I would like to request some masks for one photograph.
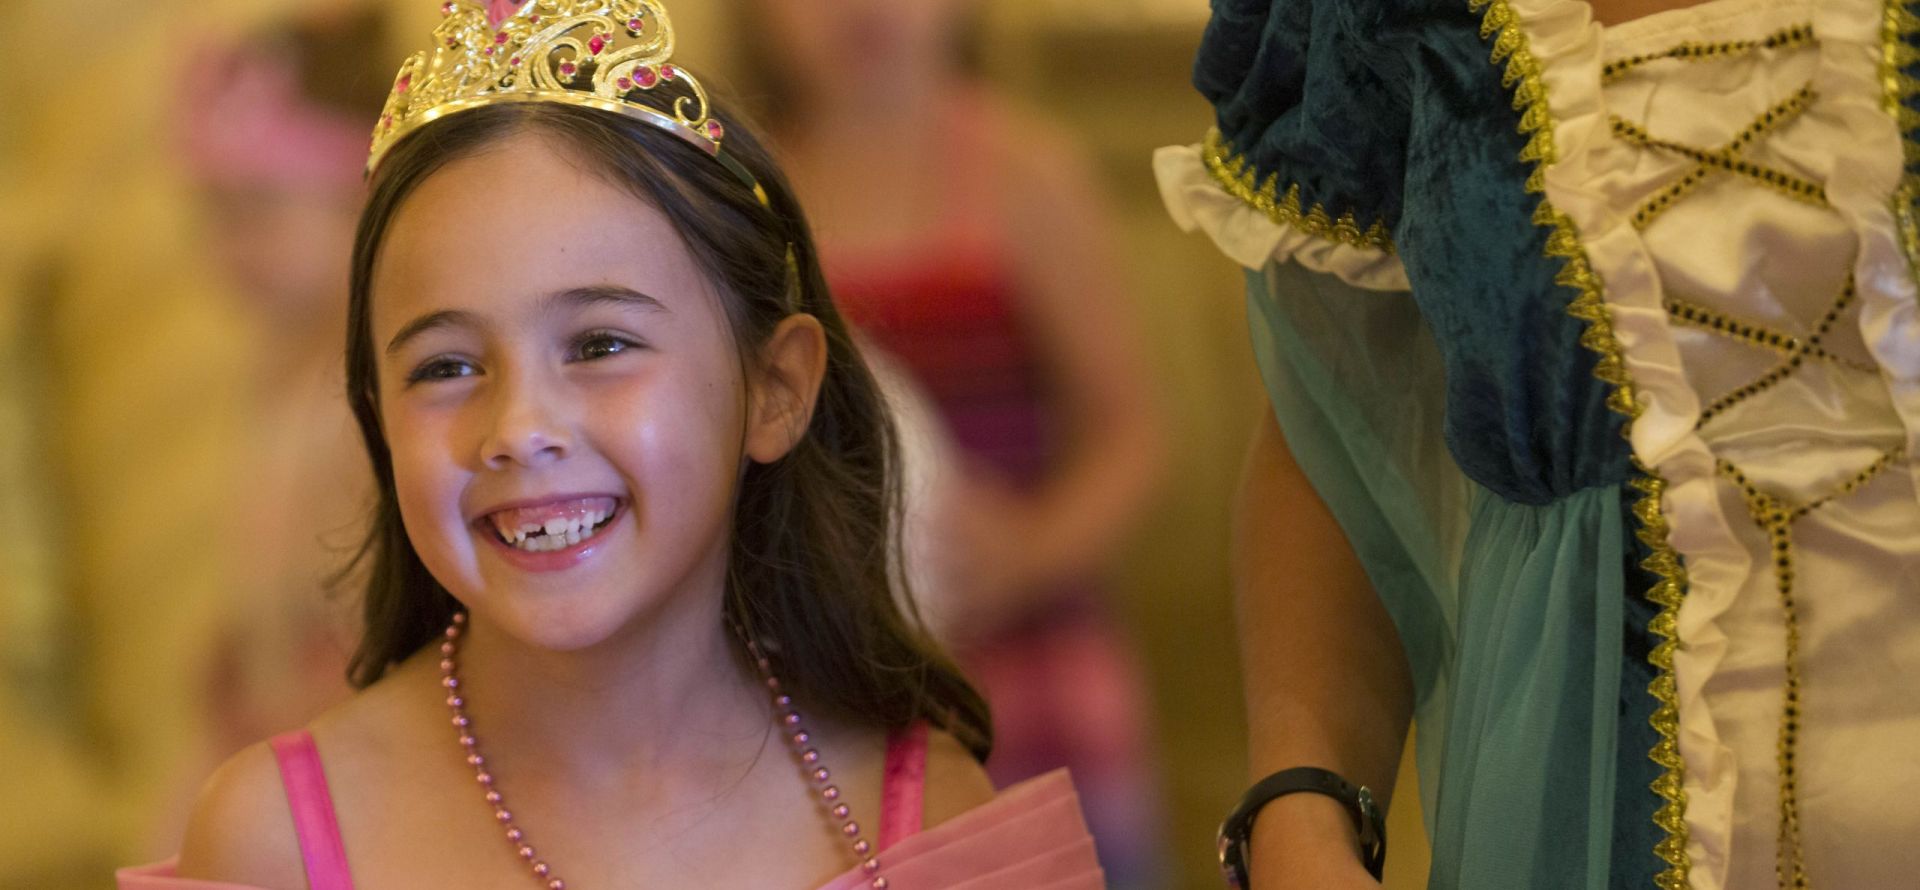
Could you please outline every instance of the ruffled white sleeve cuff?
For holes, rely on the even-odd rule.
[[[1405,269],[1396,255],[1378,248],[1357,247],[1320,237],[1282,223],[1224,189],[1207,168],[1200,145],[1164,147],[1155,152],[1154,167],[1163,200],[1175,223],[1185,232],[1204,231],[1227,257],[1249,269],[1263,269],[1269,261],[1294,261],[1311,270],[1335,275],[1350,285],[1376,291],[1409,291]]]

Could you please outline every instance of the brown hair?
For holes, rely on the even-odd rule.
[[[899,572],[899,462],[895,431],[875,380],[831,301],[808,225],[785,177],[747,126],[728,116],[727,150],[764,186],[766,205],[722,166],[673,134],[620,114],[552,103],[485,106],[438,120],[394,146],[375,176],[354,249],[347,345],[347,394],[365,440],[379,488],[372,526],[356,561],[370,571],[364,608],[364,636],[350,666],[351,682],[364,688],[440,633],[459,606],[416,555],[401,522],[390,455],[380,422],[370,304],[373,269],[389,223],[410,193],[444,165],[518,133],[536,132],[569,148],[584,164],[659,210],[672,222],[702,269],[718,286],[744,364],[786,316],[809,312],[825,327],[829,351],[826,372],[808,433],[785,458],[770,464],[751,464],[744,475],[734,520],[724,607],[727,617],[770,650],[794,696],[843,720],[892,730],[923,719],[949,731],[983,760],[991,745],[991,727],[984,700],[926,633],[905,596],[896,597]]]

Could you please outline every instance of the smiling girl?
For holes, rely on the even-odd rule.
[[[374,468],[379,497],[364,557],[371,579],[353,678],[365,691],[304,729],[241,753],[208,782],[178,863],[122,872],[122,888],[647,887],[1098,887],[1101,879],[1070,783],[1059,773],[996,794],[978,765],[992,734],[982,700],[900,607],[894,579],[895,446],[882,399],[827,295],[805,220],[780,173],[746,127],[714,110],[696,80],[670,63],[671,27],[655,0],[474,5],[455,0],[436,34],[437,50],[404,66],[374,144],[370,198],[354,251],[347,384]]]

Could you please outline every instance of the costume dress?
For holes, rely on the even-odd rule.
[[[963,460],[1025,492],[1046,480],[1060,446],[1059,410],[1021,305],[1021,294],[1000,221],[1006,213],[993,198],[1003,178],[992,168],[995,143],[1015,143],[1016,137],[989,138],[988,128],[1002,126],[981,97],[967,97],[949,117],[942,227],[921,246],[877,256],[827,248],[824,262],[837,307],[918,386]],[[1109,878],[1117,886],[1159,886],[1157,807],[1144,687],[1131,646],[1109,604],[1110,593],[1094,578],[1073,578],[1035,598],[1042,604],[982,639],[952,640],[957,654],[990,703],[995,723],[995,748],[986,766],[996,783],[1008,784],[1063,767],[1073,771]],[[968,590],[942,591],[939,596],[964,599]]]
[[[889,740],[878,846],[890,887],[896,890],[985,890],[1004,887],[1041,888],[1045,890],[1096,890],[1103,886],[1091,838],[1086,832],[1072,783],[1064,772],[1056,772],[1003,791],[990,802],[923,832],[921,826],[927,745],[927,727],[918,724]],[[310,887],[314,890],[351,890],[354,886],[319,754],[310,733],[299,731],[274,738],[271,746],[280,766]],[[241,885],[176,878],[172,862],[119,872],[119,890],[262,890]],[[856,867],[826,883],[819,890],[854,890],[867,887],[872,878]]]
[[[1247,267],[1254,349],[1288,444],[1347,534],[1396,625],[1414,674],[1423,801],[1433,848],[1432,888],[1885,887],[1912,885],[1920,818],[1920,408],[1920,332],[1914,272],[1916,19],[1907,4],[1844,0],[1719,0],[1602,29],[1575,0],[1216,0],[1195,80],[1216,108],[1218,129],[1203,146],[1162,150],[1155,162],[1171,213]]]

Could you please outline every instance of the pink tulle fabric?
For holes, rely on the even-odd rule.
[[[888,755],[885,824],[880,856],[891,890],[982,890],[1017,887],[1026,890],[1097,890],[1105,885],[1092,840],[1086,828],[1075,789],[1065,771],[1053,772],[1002,791],[992,801],[928,830],[919,830],[925,767],[926,729],[917,727],[893,741]],[[317,754],[308,739],[275,743],[294,811],[295,825],[315,890],[352,890],[344,850],[337,847],[338,835]],[[119,890],[269,890],[250,886],[178,878],[172,860],[155,865],[119,871]],[[869,886],[871,878],[855,867],[818,890],[853,890]]]

